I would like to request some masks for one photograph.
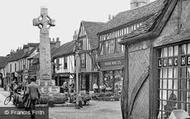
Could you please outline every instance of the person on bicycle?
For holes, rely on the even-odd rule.
[[[36,83],[36,79],[33,77],[31,78],[31,82],[28,86],[27,84],[26,95],[28,95],[27,101],[28,100],[27,102],[29,102],[28,107],[29,105],[28,109],[29,108],[31,115],[31,119],[35,119],[35,113],[33,113],[33,110],[35,110],[35,106],[37,102],[40,98],[40,94],[39,87]]]

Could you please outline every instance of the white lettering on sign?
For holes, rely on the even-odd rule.
[[[122,64],[121,61],[112,61],[108,62],[105,62],[104,64],[105,66],[116,65],[121,65]]]
[[[6,115],[30,115],[30,111],[16,110],[5,110],[4,113]],[[33,110],[32,113],[35,113],[37,115],[45,115],[45,112],[41,110],[37,111]]]

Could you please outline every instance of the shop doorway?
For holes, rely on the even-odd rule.
[[[89,74],[87,74],[85,75],[86,83],[85,81],[86,85],[86,92],[89,92],[90,85],[90,81],[88,80],[90,80],[89,76],[90,78]]]

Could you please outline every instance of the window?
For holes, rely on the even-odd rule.
[[[67,57],[64,57],[64,69],[67,69],[68,65],[67,67]]]
[[[131,27],[130,25],[128,28],[128,33],[131,33],[133,29],[132,25]]]
[[[109,49],[108,54],[113,54],[115,50],[115,40],[110,40],[109,43]]]
[[[60,68],[60,61],[58,57],[56,60],[55,58],[56,67],[58,71]]]
[[[124,28],[124,36],[127,32],[127,28]]]
[[[15,73],[17,71],[16,66],[16,62],[15,65]]]
[[[138,22],[137,24],[137,28],[139,28],[140,24]]]
[[[123,37],[124,33],[124,29],[121,29],[121,34]]]
[[[101,45],[100,49],[101,47],[101,50],[100,55],[104,55],[104,42],[102,42]]]
[[[125,49],[124,45],[121,45],[121,52],[124,53]],[[120,45],[120,44],[119,43],[119,45]]]
[[[12,72],[12,64],[10,64],[10,72]]]
[[[108,41],[105,41],[105,54],[108,54],[109,49],[109,45]]]
[[[86,55],[85,54],[81,54],[81,66],[82,68],[86,68]]]
[[[135,23],[134,25],[134,29],[135,31],[137,27]]]
[[[159,84],[159,115],[157,115],[163,119],[168,118],[172,110],[177,109],[182,109],[190,113],[190,44],[182,44],[184,45],[180,45],[165,47],[158,50],[158,64]]]
[[[116,53],[120,53],[121,51],[121,45],[119,43],[121,40],[119,37],[116,41]]]

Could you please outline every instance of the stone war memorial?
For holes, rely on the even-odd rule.
[[[51,93],[59,93],[59,87],[55,86],[55,84],[54,80],[52,80],[51,63],[51,57],[50,46],[49,33],[49,29],[54,26],[56,25],[54,23],[55,21],[51,19],[48,15],[48,9],[46,8],[41,8],[41,12],[39,17],[34,19],[33,20],[33,25],[38,27],[40,30],[40,47],[39,45],[40,53],[40,79],[37,79],[37,83],[42,87],[40,89],[42,94],[47,94],[49,95]]]

